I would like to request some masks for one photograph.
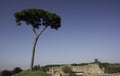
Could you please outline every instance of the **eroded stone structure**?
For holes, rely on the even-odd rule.
[[[98,64],[87,64],[89,65],[77,66],[72,66],[70,65],[72,69],[72,71],[74,74],[75,75],[82,75],[80,76],[87,74],[103,74],[104,72],[99,66]],[[62,71],[62,67],[64,66],[56,66],[54,67],[50,67],[48,72],[47,73],[51,74],[53,76],[61,76],[66,74]]]

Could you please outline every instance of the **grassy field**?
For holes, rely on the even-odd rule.
[[[15,75],[16,76],[50,76],[44,72],[40,71],[24,71]]]

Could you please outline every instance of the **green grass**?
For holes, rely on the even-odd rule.
[[[24,71],[15,75],[16,76],[50,76],[44,72],[40,71]]]

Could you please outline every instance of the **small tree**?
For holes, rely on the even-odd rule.
[[[17,24],[20,25],[21,25],[21,21],[27,22],[25,23],[28,25],[32,25],[33,33],[34,31],[35,37],[34,42],[32,50],[32,55],[30,69],[31,71],[33,68],[34,60],[35,48],[38,40],[40,36],[45,30],[49,25],[52,29],[56,29],[56,30],[61,27],[61,20],[60,16],[56,15],[58,14],[52,13],[51,13],[47,11],[40,9],[25,9],[27,10],[23,10],[19,12],[17,12],[14,14],[16,21]],[[38,29],[41,28],[41,31],[39,32],[35,31]]]

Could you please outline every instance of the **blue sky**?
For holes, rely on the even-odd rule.
[[[28,26],[23,23],[22,26],[17,27],[15,21],[15,19],[13,15],[14,13],[24,9],[33,8],[38,8],[46,10],[52,12],[54,12],[61,16],[62,20],[61,24],[61,28],[58,30],[56,30],[48,28],[46,30],[41,36],[37,44],[35,56],[35,65],[40,64],[40,65],[55,64],[65,64],[78,63],[91,62],[96,58],[97,58],[102,62],[111,62],[116,63],[120,62],[120,54],[119,56],[120,50],[120,0],[33,0],[1,0],[0,3],[0,36],[0,69],[12,69],[17,66],[27,69],[29,68],[32,50],[32,47],[34,38],[34,34],[31,27],[32,26]]]

